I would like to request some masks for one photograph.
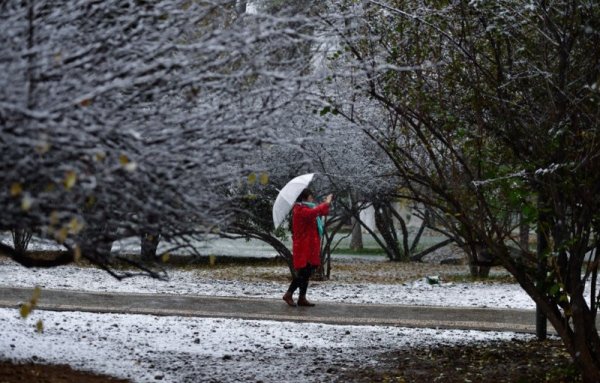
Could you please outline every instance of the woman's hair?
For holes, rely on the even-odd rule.
[[[311,189],[307,188],[305,188],[300,194],[297,199],[296,201],[299,202],[306,201],[310,195],[314,197],[314,195]]]

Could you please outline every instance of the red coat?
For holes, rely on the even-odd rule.
[[[300,203],[296,203],[293,208],[292,213],[292,229],[293,251],[293,265],[296,270],[306,267],[309,262],[311,266],[318,266],[321,264],[320,259],[320,239],[317,226],[316,218],[319,216],[326,216],[329,212],[329,204],[325,203],[320,204],[314,208],[309,207]]]

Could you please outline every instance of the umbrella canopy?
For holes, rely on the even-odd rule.
[[[280,191],[273,205],[273,220],[275,229],[277,229],[285,219],[285,218],[290,211],[296,200],[303,190],[308,187],[314,176],[314,173],[309,173],[294,178],[287,183]]]

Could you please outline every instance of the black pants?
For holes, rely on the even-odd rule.
[[[293,279],[288,289],[288,293],[292,294],[299,288],[301,296],[305,296],[308,288],[309,279],[312,273],[312,266],[308,265],[306,267],[297,270]]]

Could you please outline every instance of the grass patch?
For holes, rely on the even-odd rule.
[[[540,382],[554,383],[573,382],[581,382],[582,378],[575,368],[561,341],[557,339],[541,341],[525,341],[514,339],[509,341],[479,342],[466,345],[441,345],[399,350],[385,353],[381,357],[378,367],[348,369],[343,375],[345,381],[357,383],[388,382],[443,382],[448,383],[481,382],[493,382],[504,383],[525,382],[529,383]]]

